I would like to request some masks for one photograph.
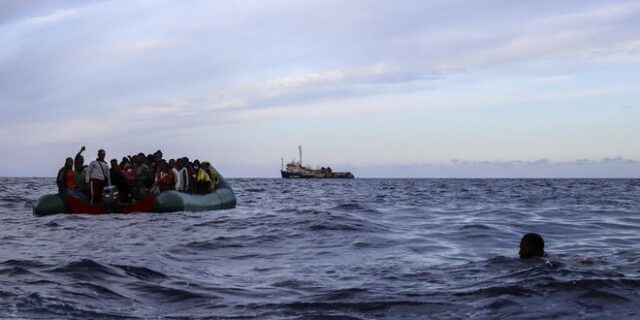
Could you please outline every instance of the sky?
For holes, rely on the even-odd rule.
[[[496,0],[462,1],[399,0],[247,1],[64,1],[9,0],[0,2],[0,115],[0,176],[54,176],[65,160],[86,144],[85,158],[90,161],[102,147],[110,158],[162,149],[166,158],[182,156],[210,161],[226,177],[278,177],[282,158],[287,162],[298,157],[297,147],[303,145],[303,163],[313,166],[331,166],[335,171],[350,170],[358,177],[640,177],[640,1],[518,1]]]

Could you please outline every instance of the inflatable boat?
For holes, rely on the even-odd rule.
[[[157,195],[152,195],[134,203],[128,204],[124,203],[98,204],[91,204],[69,195],[49,194],[40,197],[34,205],[33,210],[34,215],[41,216],[62,213],[85,214],[126,213],[145,212],[167,212],[190,211],[204,211],[235,208],[236,202],[236,198],[232,188],[224,179],[221,175],[218,175],[219,179],[219,183],[215,191],[207,194],[192,194],[175,191],[166,191],[162,192]]]

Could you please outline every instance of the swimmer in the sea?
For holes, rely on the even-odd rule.
[[[539,234],[535,233],[526,233],[522,238],[520,244],[520,248],[519,252],[520,258],[527,259],[537,257],[544,257],[544,246],[545,244],[543,238]]]
[[[528,233],[523,236],[521,240],[520,245],[519,255],[521,259],[544,258],[545,254],[544,249],[545,243],[543,239],[539,234],[535,233]],[[578,257],[576,260],[577,263],[584,264],[588,264],[592,262],[586,257]],[[552,265],[551,262],[545,259],[545,262],[550,265]]]

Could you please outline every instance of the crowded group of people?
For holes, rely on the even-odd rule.
[[[219,182],[217,171],[206,161],[200,163],[199,159],[192,162],[186,157],[167,160],[163,159],[163,153],[159,150],[152,154],[139,153],[136,155],[123,157],[120,161],[112,159],[109,165],[105,160],[106,152],[100,148],[96,159],[85,166],[82,154],[85,150],[84,145],[74,158],[67,158],[64,166],[59,170],[56,181],[60,194],[67,194],[82,199],[87,199],[92,203],[101,203],[104,190],[110,186],[116,187],[120,202],[127,203],[139,200],[151,195],[170,190],[198,194],[206,194],[214,191]]]

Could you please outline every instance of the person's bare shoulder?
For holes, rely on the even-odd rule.
[[[590,260],[586,257],[580,257],[576,258],[576,263],[583,264],[592,264],[592,261]]]

